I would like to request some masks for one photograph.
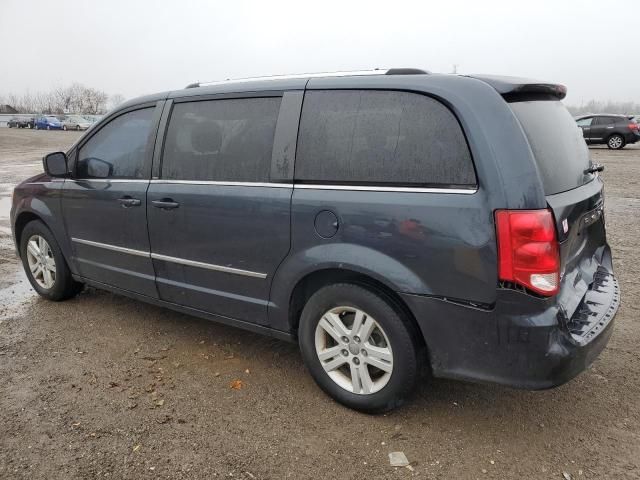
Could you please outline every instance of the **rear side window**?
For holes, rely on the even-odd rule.
[[[154,108],[147,108],[129,112],[119,116],[109,122],[87,141],[79,150],[76,172],[77,178],[118,178],[137,179],[146,177],[145,164]]]
[[[584,173],[590,164],[589,153],[582,132],[571,115],[560,101],[542,100],[534,101],[512,102],[510,106],[523,128],[533,152],[542,180],[546,195],[559,193],[579,187],[592,179],[592,175]]]
[[[250,182],[268,182],[269,176],[274,135],[281,99],[280,97],[264,98],[234,99],[202,101],[179,103],[174,106],[166,136],[162,165],[162,177],[166,179]]]
[[[295,170],[295,180],[306,183],[358,184],[424,186],[467,186],[476,184],[475,173],[466,140],[457,119],[444,105],[433,99],[419,94],[391,91],[350,91],[312,91],[305,94],[301,119]]]

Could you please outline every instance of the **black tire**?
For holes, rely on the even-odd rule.
[[[73,279],[70,271],[58,244],[50,230],[40,220],[33,220],[26,225],[22,231],[20,245],[20,254],[25,272],[32,286],[37,293],[43,297],[53,301],[60,301],[68,299],[74,296],[82,290],[83,285]],[[27,258],[27,246],[29,241],[34,235],[38,235],[44,238],[49,245],[55,264],[56,271],[54,285],[50,288],[45,288],[36,281],[31,272]]]
[[[414,389],[420,374],[420,345],[417,339],[417,330],[408,318],[383,297],[358,285],[342,283],[323,287],[311,296],[304,308],[301,315],[299,333],[299,344],[305,364],[316,382],[324,392],[345,406],[367,413],[380,413],[399,407],[407,399]],[[367,394],[357,394],[342,387],[331,378],[324,369],[316,351],[316,329],[324,314],[335,307],[353,307],[363,311],[377,322],[384,332],[392,352],[393,369],[387,382],[379,391]],[[346,348],[342,352],[349,352]]]
[[[76,131],[80,131],[80,127],[78,124],[76,127]]]
[[[64,124],[62,129],[65,131],[67,130],[66,124],[65,126]]]
[[[625,142],[624,137],[618,134],[614,134],[609,137],[607,141],[607,145],[609,149],[620,149],[624,148],[625,144]]]

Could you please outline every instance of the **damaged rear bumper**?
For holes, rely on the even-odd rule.
[[[605,347],[612,333],[614,320],[620,301],[620,289],[611,269],[611,258],[607,248],[592,283],[569,318],[556,298],[544,299],[513,290],[499,289],[497,302],[492,309],[486,310],[441,299],[407,294],[402,295],[412,310],[424,336],[428,349],[434,376],[466,380],[497,383],[523,389],[546,389],[565,383],[590,366]]]

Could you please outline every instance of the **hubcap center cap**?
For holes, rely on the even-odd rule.
[[[359,346],[356,343],[352,342],[349,345],[349,351],[354,355],[358,355],[360,350]]]

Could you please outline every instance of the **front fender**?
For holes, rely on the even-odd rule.
[[[18,234],[17,227],[22,224],[25,215],[31,218],[36,217],[46,225],[54,236],[72,272],[76,275],[77,271],[71,260],[73,256],[70,242],[67,236],[62,216],[61,205],[61,191],[65,182],[60,180],[48,181],[28,181],[21,184],[16,188],[14,195],[14,202],[11,213],[11,224],[17,249],[19,255]]]
[[[290,327],[289,322],[289,306],[291,295],[295,287],[303,278],[312,273],[329,269],[341,269],[365,275],[385,285],[392,290],[398,292],[419,292],[428,295],[433,291],[410,269],[395,259],[376,250],[355,244],[335,243],[314,246],[294,253],[287,257],[279,267],[274,276],[271,288],[271,298],[269,310],[269,320],[271,327],[277,330],[288,331]]]

